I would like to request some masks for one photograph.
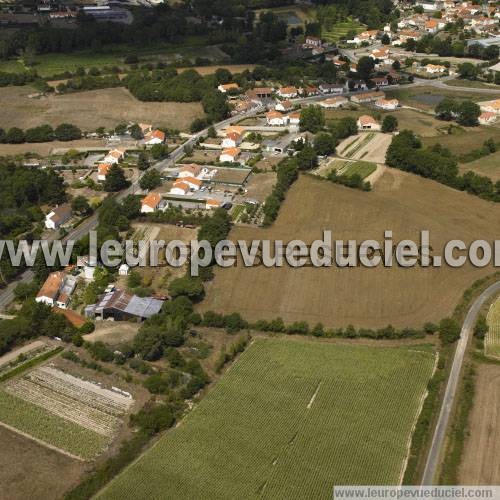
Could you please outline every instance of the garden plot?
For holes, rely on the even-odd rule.
[[[488,355],[500,358],[500,298],[498,298],[491,306],[487,316],[488,330],[485,339],[485,354]]]
[[[351,136],[340,144],[338,150],[340,156],[351,159],[358,160],[364,159],[381,164],[385,163],[386,153],[392,139],[392,134],[386,134],[369,132],[358,135],[354,140]]]
[[[49,366],[43,366],[17,379],[13,379],[6,383],[2,392],[2,398],[12,402],[12,406],[17,408],[16,413],[23,415],[18,420],[8,412],[0,414],[0,419],[3,423],[48,445],[82,458],[90,458],[100,452],[110,442],[121,425],[123,415],[131,409],[133,398],[111,390],[105,389],[94,383],[80,379]],[[82,441],[86,439],[93,446],[80,447],[70,439],[73,433],[80,434]],[[56,428],[51,430],[39,428],[47,426]]]

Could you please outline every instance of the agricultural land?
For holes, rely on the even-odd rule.
[[[413,425],[420,410],[426,386],[435,365],[435,355],[427,348],[375,348],[279,339],[257,339],[180,426],[168,433],[138,461],[128,468],[99,495],[99,499],[119,499],[126,495],[136,498],[159,498],[166,489],[175,498],[325,498],[330,498],[333,484],[395,484],[401,480]]]

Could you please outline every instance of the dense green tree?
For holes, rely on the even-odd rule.
[[[139,181],[139,184],[142,190],[151,190],[161,185],[161,176],[158,170],[154,169],[150,169],[143,174]]]
[[[296,158],[299,169],[304,170],[310,170],[316,168],[318,164],[317,154],[313,147],[309,144],[306,144],[302,150],[297,154]]]
[[[460,337],[460,326],[457,321],[451,318],[445,318],[439,322],[439,336],[443,344],[450,344],[456,342]]]
[[[322,156],[326,156],[331,154],[335,151],[336,143],[335,139],[330,133],[321,132],[315,136],[314,143],[314,149],[318,155]]]
[[[104,190],[108,192],[115,192],[120,191],[125,188],[129,186],[129,182],[126,180],[124,170],[118,165],[114,163],[109,170],[104,183]]]
[[[72,200],[71,205],[73,212],[78,213],[76,214],[84,215],[88,214],[91,210],[90,206],[86,197],[85,197],[81,195],[77,196]]]
[[[60,141],[66,141],[77,140],[81,138],[82,134],[80,129],[74,125],[66,123],[64,123],[55,128],[54,134],[55,138]]]
[[[320,106],[313,105],[302,108],[300,114],[300,130],[315,133],[319,132],[323,128],[325,124],[325,120],[324,113]]]
[[[387,133],[393,132],[397,129],[398,123],[397,118],[392,115],[386,115],[383,120],[382,125],[382,132]]]

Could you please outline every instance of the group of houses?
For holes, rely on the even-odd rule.
[[[320,106],[327,109],[342,107],[350,102],[357,104],[363,104],[372,103],[377,107],[384,110],[391,111],[395,110],[399,107],[399,103],[398,99],[386,99],[384,92],[378,91],[368,91],[355,94],[350,97],[344,96],[337,96],[323,100],[319,104]]]

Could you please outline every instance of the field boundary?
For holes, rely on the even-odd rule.
[[[64,450],[48,443],[42,440],[20,430],[7,424],[0,420],[0,426],[5,428],[14,433],[22,436],[43,446],[54,451],[58,452],[71,458],[77,460],[81,462],[86,462],[88,461],[79,456],[75,455],[70,452]]]

